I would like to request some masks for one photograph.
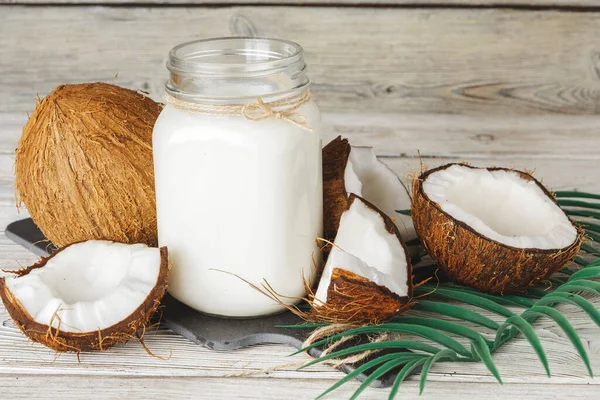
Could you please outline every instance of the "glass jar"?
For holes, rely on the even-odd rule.
[[[284,310],[283,306],[250,286],[268,284],[289,305],[305,295],[304,279],[310,283],[314,273],[313,259],[320,262],[316,239],[322,233],[322,192],[320,114],[310,95],[302,47],[290,41],[255,38],[219,38],[186,43],[171,49],[167,66],[171,74],[166,86],[167,104],[156,122],[153,137],[159,244],[168,247],[171,264],[169,291],[176,299],[201,312],[228,317],[248,317],[272,314]]]

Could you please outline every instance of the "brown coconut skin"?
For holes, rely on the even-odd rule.
[[[150,292],[143,303],[127,318],[109,327],[100,331],[80,333],[62,331],[37,322],[33,318],[7,288],[5,278],[0,278],[0,297],[6,309],[18,328],[33,341],[40,343],[59,352],[76,352],[105,350],[118,343],[141,339],[152,317],[159,307],[161,300],[167,291],[168,273],[169,269],[168,262],[168,252],[166,247],[160,247],[161,263],[156,285]],[[32,270],[43,267],[66,246],[48,257],[44,257],[37,263],[27,268],[14,272],[20,277],[29,274]]]
[[[380,324],[411,308],[417,302],[412,302],[408,296],[401,297],[388,289],[350,271],[335,267],[332,272],[331,281],[328,291],[326,304],[313,308],[314,321],[333,323]]]
[[[324,238],[330,241],[334,240],[338,230],[341,216],[345,210],[349,208],[349,200],[345,185],[344,175],[349,156],[352,148],[347,140],[339,136],[326,145],[322,151],[323,175],[323,209]]]
[[[513,292],[521,292],[547,279],[577,254],[584,238],[582,231],[578,227],[578,237],[572,245],[561,249],[551,249],[517,248],[496,242],[477,232],[465,223],[455,220],[442,210],[440,206],[426,195],[423,189],[423,182],[433,173],[457,165],[468,168],[476,168],[462,164],[447,164],[424,173],[413,181],[412,217],[418,235],[430,255],[453,282],[474,288],[480,291],[498,294]],[[556,203],[554,197],[544,186],[528,173],[502,168],[486,168],[490,171],[512,171],[518,173],[521,178],[535,182],[552,201]]]
[[[350,193],[346,207],[348,210],[355,201],[360,201],[383,218],[386,230],[391,234],[395,235],[402,246],[406,257],[407,269],[407,282],[408,296],[399,296],[386,287],[375,283],[350,271],[340,268],[333,268],[330,284],[327,293],[327,304],[313,304],[311,311],[314,321],[333,323],[379,324],[411,308],[417,302],[413,302],[412,266],[406,245],[402,240],[397,227],[389,217],[374,205],[361,197]]]
[[[153,246],[157,245],[156,213],[152,148],[152,130],[162,106],[140,93],[104,83],[61,85],[39,102],[25,126],[16,151],[15,170],[17,199],[24,203],[34,221],[48,239],[58,247],[86,240],[101,239],[127,243],[143,243]]]

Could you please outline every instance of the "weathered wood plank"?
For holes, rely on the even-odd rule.
[[[79,361],[75,354],[67,353],[57,358],[55,352],[38,344],[30,342],[15,326],[2,306],[0,306],[0,356],[3,362],[0,366],[0,376],[13,374],[62,375],[88,377],[92,376],[173,377],[223,378],[232,375],[277,378],[295,380],[313,379],[317,381],[340,378],[342,374],[325,365],[320,365],[297,371],[298,366],[309,360],[306,355],[288,356],[294,349],[279,345],[265,345],[231,351],[216,352],[197,345],[165,329],[149,331],[144,338],[147,346],[156,355],[171,358],[164,360],[149,356],[141,346],[135,342],[119,345],[105,352],[82,353]],[[557,384],[600,385],[600,378],[591,378],[586,375],[586,369],[573,347],[556,324],[543,318],[535,326],[548,357],[553,377],[551,383]],[[494,354],[494,359],[505,383],[548,383],[548,379],[535,354],[525,339],[521,338],[513,341]],[[430,381],[475,382],[494,383],[495,379],[490,375],[485,366],[479,363],[445,363],[437,365],[430,375]],[[580,309],[569,308],[569,320],[578,332],[590,357],[593,370],[597,373],[600,369],[600,340],[597,334],[598,329]],[[590,299],[596,306],[600,306],[600,298]],[[518,354],[519,363],[515,364],[515,354]],[[493,317],[490,313],[482,311],[486,315]]]
[[[5,55],[0,60],[0,109],[9,112],[30,111],[35,93],[44,95],[60,83],[88,81],[111,81],[118,72],[117,84],[160,94],[166,75],[164,64],[168,50],[176,44],[201,37],[235,35],[251,35],[284,37],[300,42],[305,48],[315,91],[324,110],[403,113],[538,114],[543,113],[598,114],[600,110],[600,47],[596,39],[600,34],[600,12],[521,11],[508,9],[448,9],[304,7],[154,7],[37,7],[13,6],[2,8],[0,15],[0,47]]]
[[[600,156],[600,119],[595,116],[550,115],[544,116],[514,116],[509,118],[502,116],[419,115],[367,114],[360,113],[356,114],[324,112],[323,116],[324,126],[322,135],[324,143],[339,135],[347,137],[357,145],[373,146],[379,155],[391,156],[416,155],[419,150],[424,157],[476,158],[497,157],[515,157],[579,159],[599,160]],[[0,155],[12,156],[27,118],[26,112],[18,113],[0,114]],[[6,158],[1,160],[5,169],[12,168],[13,161]],[[36,101],[30,100],[28,106],[33,108]]]
[[[437,6],[441,7],[448,6],[509,6],[535,8],[552,7],[595,7],[599,4],[594,0],[469,0],[308,0],[304,1],[292,0],[144,0],[144,4],[171,5],[214,4],[221,4],[226,5],[231,4],[238,5],[242,4],[291,5],[379,5],[402,6]],[[133,4],[134,0],[0,0],[0,4],[28,4],[32,5],[49,4]]]
[[[114,399],[163,398],[167,395],[176,399],[214,399],[218,398],[279,399],[295,398],[301,400],[314,399],[336,381],[323,379],[289,380],[262,378],[178,378],[120,377],[87,377],[83,379],[69,379],[64,376],[28,375],[10,375],[0,377],[0,384],[7,398],[40,399],[56,400],[57,396],[64,400],[81,399]],[[484,397],[490,400],[530,400],[534,395],[536,400],[546,400],[562,398],[594,399],[597,395],[598,387],[594,385],[553,384],[551,380],[544,384],[521,384],[501,385],[490,383],[475,383],[467,384],[455,381],[429,382],[423,394],[418,396],[418,380],[409,378],[399,391],[398,398],[407,399],[432,400],[454,398]],[[350,382],[324,398],[329,399],[349,399],[358,386],[358,382]],[[361,394],[360,399],[371,400],[387,398],[388,390],[370,388]]]

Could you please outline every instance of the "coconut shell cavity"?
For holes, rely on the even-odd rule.
[[[501,293],[522,291],[545,280],[577,254],[583,240],[582,232],[575,226],[557,204],[552,194],[539,182],[528,173],[504,168],[477,168],[461,164],[448,164],[424,173],[413,181],[412,216],[417,233],[431,256],[453,281],[486,292]]]
[[[140,338],[148,325],[152,316],[158,308],[167,288],[168,272],[168,256],[166,248],[155,248],[140,244],[131,245],[106,241],[88,241],[70,245],[29,267],[15,272],[15,277],[0,277],[0,296],[9,314],[21,331],[31,339],[58,351],[80,352],[90,350],[104,350],[117,343]]]

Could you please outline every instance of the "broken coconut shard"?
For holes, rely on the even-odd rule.
[[[348,209],[342,214],[337,234],[312,303],[311,313],[315,320],[327,322],[362,323],[380,323],[404,311],[414,305],[411,301],[413,295],[411,262],[397,227],[389,217],[371,203],[351,193],[348,202]]]
[[[583,232],[575,226],[557,204],[552,194],[539,182],[528,173],[504,168],[477,168],[462,164],[448,164],[424,173],[413,181],[412,216],[417,233],[431,256],[445,272],[452,281],[481,291],[494,293],[519,292],[536,285],[550,276],[576,255],[584,239]]]
[[[142,244],[131,245],[106,241],[86,241],[67,246],[28,268],[14,272],[15,277],[0,278],[0,296],[9,314],[21,331],[31,339],[58,351],[79,352],[89,350],[104,350],[117,343],[132,340],[140,340],[153,315],[158,308],[167,288],[168,266],[167,248],[152,248]]]
[[[328,240],[333,241],[337,233],[342,213],[348,209],[349,203],[349,194],[353,193],[367,200],[389,216],[394,216],[395,223],[403,240],[408,241],[417,237],[411,218],[395,211],[409,208],[411,203],[409,192],[397,175],[382,162],[378,160],[371,147],[355,147],[350,145],[347,139],[338,137],[323,147],[323,181],[324,203],[324,237]]]

